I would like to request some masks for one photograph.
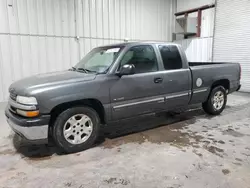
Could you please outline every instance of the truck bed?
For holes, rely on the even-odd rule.
[[[229,88],[228,92],[230,93],[237,90],[239,85],[240,75],[240,65],[237,63],[215,62],[217,63],[209,62],[189,62],[189,67],[191,71],[192,81],[192,85],[193,95],[191,100],[191,104],[195,104],[199,101],[206,100],[210,91],[209,90],[214,82],[219,80],[223,80],[226,86],[228,83],[228,88]],[[199,92],[203,90],[207,90],[207,92]]]

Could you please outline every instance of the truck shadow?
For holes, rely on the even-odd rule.
[[[30,143],[26,140],[20,137],[19,135],[15,134],[12,141],[13,143],[13,145],[17,152],[21,154],[23,157],[36,158],[41,158],[53,155],[54,154],[61,154],[59,150],[52,144],[47,144],[35,145]]]
[[[179,114],[168,114],[164,113],[146,117],[135,120],[129,122],[119,123],[107,129],[107,128],[103,129],[101,135],[97,141],[94,147],[105,145],[105,139],[113,139],[131,134],[140,132],[152,129],[163,126],[167,126],[179,122],[189,120],[194,120],[195,122],[195,117],[203,115],[207,118],[212,118],[213,116],[206,115],[202,109],[198,108]],[[52,142],[48,144],[44,145],[33,145],[21,138],[17,134],[13,138],[13,144],[17,152],[26,157],[30,158],[36,160],[34,159],[41,160],[38,158],[46,158],[55,154],[60,155],[64,154],[57,147],[56,148]]]

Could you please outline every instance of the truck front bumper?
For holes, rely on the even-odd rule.
[[[10,111],[8,106],[5,110],[5,114],[7,119],[7,121],[10,126],[15,133],[33,143],[40,144],[48,143],[48,135],[50,116],[48,115],[44,115],[34,118],[25,118],[10,112]]]

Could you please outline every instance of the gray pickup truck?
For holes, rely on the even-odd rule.
[[[10,95],[8,105],[5,112],[9,126],[19,135],[31,141],[42,143],[46,142],[52,137],[56,145],[68,153],[80,151],[91,147],[96,140],[102,126],[107,126],[113,123],[139,117],[147,114],[178,109],[194,104],[202,103],[204,111],[213,115],[218,115],[224,110],[227,100],[227,94],[237,91],[240,87],[241,67],[236,63],[194,63],[188,62],[184,52],[179,45],[170,43],[134,42],[97,47],[89,53],[74,67],[66,71],[38,75],[15,82],[9,88]]]

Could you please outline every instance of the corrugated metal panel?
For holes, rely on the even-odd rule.
[[[8,97],[7,89],[11,83],[24,77],[30,76],[35,74],[54,71],[67,69],[73,65],[79,60],[77,54],[77,44],[74,38],[62,38],[44,37],[22,36],[4,35],[0,35],[0,66],[1,76],[0,81],[1,81],[0,85],[2,97],[5,99]],[[2,100],[0,97],[0,101]]]
[[[250,92],[250,55],[249,51],[250,47],[250,29],[249,25],[250,21],[250,10],[249,12],[250,5],[250,1],[248,0],[234,1],[236,0],[218,0],[216,10],[215,29],[213,57],[214,57],[214,61],[218,61],[239,62],[242,67],[242,81],[241,79],[242,87],[242,91]]]
[[[172,27],[174,18],[173,11],[176,5],[176,0],[99,0],[1,0],[0,3],[0,95],[0,101],[7,100],[8,94],[7,89],[11,83],[19,79],[36,74],[41,73],[67,69],[75,64],[84,55],[94,47],[101,45],[122,42],[126,36],[132,41],[145,40],[172,41]],[[75,40],[77,35],[80,40]]]
[[[4,21],[0,23],[6,23],[0,28],[0,33],[24,34],[25,35],[29,34],[32,35],[38,35],[61,36],[75,36],[75,27],[74,16],[75,12],[74,5],[74,1],[64,0],[31,0],[33,1],[26,0],[2,0],[0,3],[0,7],[3,11],[2,10],[0,14]]]
[[[119,39],[123,40],[126,36],[132,39],[145,40],[171,40],[172,30],[171,26],[174,15],[168,13],[172,13],[175,6],[175,0],[157,0],[153,1],[149,0],[52,0],[0,0],[0,21],[1,25],[0,29],[0,33],[12,34],[58,36],[73,37],[77,34],[79,36],[106,39]]]
[[[196,62],[211,62],[212,60],[212,47],[213,39],[211,38],[197,38],[193,39],[184,39],[186,40],[175,41],[175,43],[182,45],[182,47],[185,51],[186,54],[189,61]]]
[[[126,37],[132,40],[147,40],[170,41],[172,37],[172,25],[174,17],[173,12],[175,5],[175,1],[173,0],[168,1],[164,0],[157,0],[155,1],[147,0],[77,0],[76,4],[78,11],[76,12],[77,18],[77,35],[81,37],[87,37],[105,39],[111,39],[124,40]]]

